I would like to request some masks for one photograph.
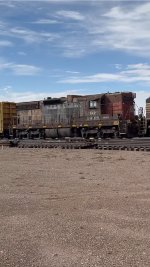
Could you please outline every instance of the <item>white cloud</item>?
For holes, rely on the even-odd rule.
[[[12,62],[7,62],[1,59],[0,62],[0,71],[6,70],[10,70],[14,75],[23,76],[30,76],[39,74],[41,71],[41,69],[35,66],[31,65],[20,64],[16,64]]]
[[[150,9],[150,3],[142,3],[136,2],[136,5],[132,5],[129,10],[129,4],[125,7],[119,5],[119,0],[118,5],[110,9],[107,8],[107,12],[102,11],[100,6],[95,9],[90,10],[92,11],[84,12],[80,13],[72,11],[58,11],[56,15],[61,15],[62,17],[71,19],[72,18],[78,20],[78,24],[71,25],[71,21],[66,27],[70,26],[70,34],[62,34],[62,41],[61,43],[64,50],[64,56],[69,57],[79,57],[89,53],[93,53],[104,50],[121,50],[128,53],[133,53],[142,56],[148,56],[149,58],[150,52],[150,15],[149,17]],[[114,1],[115,5],[117,3]],[[72,26],[72,33],[71,31]]]
[[[40,19],[31,23],[40,24],[56,24],[61,23],[57,20],[47,19]]]
[[[58,17],[63,17],[67,19],[75,20],[80,21],[84,20],[84,16],[82,15],[78,12],[74,11],[61,10],[57,12],[56,11],[56,15],[60,16]]]
[[[35,31],[22,28],[11,28],[9,32],[8,31],[8,35],[13,35],[13,37],[19,38],[24,40],[26,42],[30,44],[31,43],[40,43],[44,41],[48,41],[49,42],[54,40],[58,38],[59,36],[58,34],[47,32],[37,32]]]
[[[18,55],[22,56],[26,56],[28,54],[22,51],[20,51],[19,50]]]
[[[129,9],[129,6],[124,7],[118,6],[114,7],[107,12],[103,14],[101,18],[96,17],[90,27],[89,23],[89,30],[94,37],[93,40],[94,44],[101,47],[105,47],[111,49],[117,50],[119,49],[128,52],[133,52],[140,55],[146,55],[150,53],[150,34],[149,30],[150,24],[150,18],[149,14],[150,10],[150,3],[145,3],[141,4],[138,3]],[[97,33],[97,38],[95,37]],[[90,22],[91,24],[91,19]]]
[[[65,78],[62,80],[58,82],[63,83],[76,84],[85,83],[94,83],[113,82],[133,83],[139,82],[150,83],[150,65],[146,63],[144,64],[138,64],[128,65],[122,70],[119,69],[118,72],[112,73],[97,73],[92,75],[84,76],[81,75],[77,76],[72,76],[69,78]]]
[[[82,1],[80,0],[44,0],[41,2],[45,2],[55,4],[63,4],[61,3],[66,4],[70,4],[73,3],[71,4],[78,2],[79,3]],[[98,0],[82,0],[83,2],[96,1]],[[39,2],[42,0],[32,0],[35,1],[39,1]]]
[[[122,68],[122,65],[120,64],[115,64],[115,68],[119,70],[123,69]]]
[[[145,4],[136,5],[134,9],[133,10],[129,10],[126,8],[124,8],[124,9],[118,6],[117,7],[113,7],[108,13],[104,14],[104,16],[111,18],[122,20],[128,19],[131,20],[136,20],[136,21],[142,18],[146,15],[148,17],[149,17],[148,14],[150,11],[150,3],[143,3]],[[137,2],[139,1],[134,1]]]
[[[6,1],[0,0],[0,4],[1,6],[5,6],[9,8],[14,8],[15,7],[14,2],[16,1],[7,1],[9,0]]]
[[[80,3],[81,0],[42,0],[42,1],[42,2],[55,3],[71,3],[79,1]],[[94,1],[98,1],[96,0],[82,0],[84,2],[84,1],[87,2]],[[32,0],[34,2],[40,2],[41,0]],[[16,1],[21,1],[19,0],[18,0]],[[29,0],[28,0],[26,1],[31,1]]]
[[[29,76],[36,75],[40,73],[41,69],[35,66],[29,65],[14,64],[12,63],[9,67],[9,69],[11,69],[15,75],[20,75]]]
[[[150,9],[150,3],[137,1],[133,5],[125,4],[120,4],[124,1],[109,1],[112,3],[106,6],[102,0],[99,4],[95,1],[84,1],[86,9],[81,11],[78,4],[78,10],[67,10],[67,9],[51,12],[50,18],[44,17],[41,12],[42,18],[38,19],[31,23],[28,21],[29,28],[18,27],[4,24],[5,23],[0,23],[1,30],[0,33],[1,36],[7,36],[11,38],[16,38],[21,39],[25,42],[30,45],[35,43],[39,44],[47,42],[52,43],[55,50],[67,57],[80,57],[86,54],[98,52],[104,50],[121,50],[128,53],[132,53],[149,57],[150,53],[150,15],[149,17]],[[41,24],[40,28],[46,24],[54,24],[61,23],[61,27],[55,27],[52,32],[48,30],[44,32],[32,29],[33,23]],[[46,3],[66,3],[66,9],[68,6],[67,4],[71,2],[75,4],[77,0],[76,1],[66,0],[49,0],[41,2]],[[93,4],[91,9],[88,7]],[[57,4],[54,10],[57,10]],[[35,17],[33,12],[33,21]],[[18,1],[19,5],[22,1]],[[27,2],[32,3],[32,0]],[[40,6],[44,7],[44,4]]]
[[[13,46],[13,43],[9,41],[5,40],[1,40],[0,43],[0,47],[9,47]]]
[[[0,27],[1,27],[0,36],[6,36],[10,38],[16,38],[21,39],[26,42],[26,43],[30,45],[34,43],[39,44],[43,43],[44,42],[50,42],[54,41],[60,37],[60,35],[54,32],[55,33],[53,33],[46,31],[37,31],[21,27],[12,27],[2,23],[1,22]]]
[[[81,72],[75,71],[71,71],[67,70],[66,73],[71,74],[79,74]]]
[[[24,92],[18,92],[10,86],[7,86],[3,88],[0,88],[0,101],[6,101],[21,102],[30,101],[39,100],[43,100],[44,98],[51,97],[62,97],[66,96],[70,94],[78,94],[78,91],[76,90],[68,90],[61,92],[54,93],[48,92],[42,92],[42,93],[30,91]]]
[[[102,7],[97,5],[97,8],[93,8],[87,12],[66,11],[64,10],[58,11],[56,14],[62,17],[67,18],[70,20],[68,24],[66,24],[66,29],[70,29],[69,34],[63,32],[61,36],[62,41],[60,44],[61,48],[64,50],[63,55],[66,57],[80,57],[86,54],[93,53],[105,50],[121,50],[125,52],[149,57],[150,53],[150,18],[149,14],[150,8],[150,3],[144,3],[136,2],[136,5],[128,6],[130,5],[120,5],[118,0],[118,6],[111,8],[107,8],[107,11],[103,11]],[[75,19],[79,22],[75,24],[71,24],[71,19]],[[115,1],[113,2],[117,5]]]
[[[39,100],[43,100],[44,98],[51,97],[64,97],[70,94],[76,94],[80,95],[82,91],[78,90],[68,90],[61,92],[54,93],[46,92],[44,93],[43,91],[42,93],[30,91],[24,92],[18,92],[13,89],[9,84],[8,86],[1,88],[0,89],[0,101],[6,101],[21,102]],[[136,94],[136,100],[135,98],[136,106],[136,113],[138,113],[138,108],[143,106],[144,112],[145,115],[145,108],[146,102],[145,102],[148,97],[150,97],[150,93],[144,90],[140,90],[142,91],[134,91]],[[86,91],[83,93],[86,94]]]

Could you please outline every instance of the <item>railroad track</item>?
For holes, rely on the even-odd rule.
[[[95,142],[88,142],[84,140],[72,140],[66,139],[68,140],[27,140],[23,140],[18,143],[17,147],[22,148],[54,148],[71,149],[81,149],[94,148],[95,146]]]
[[[123,139],[105,139],[94,140],[96,139],[87,140],[80,138],[67,138],[64,140],[43,140],[39,139],[29,140],[18,140],[20,141],[14,140],[10,140],[9,142],[9,146],[15,146],[19,148],[52,148],[71,149],[90,149],[111,150],[119,150],[140,151],[150,151],[150,138],[143,138]]]
[[[97,147],[98,149],[111,150],[121,150],[138,151],[150,151],[150,138],[135,138],[131,139],[117,139],[111,140],[113,139],[107,140],[102,140],[97,142]]]
[[[1,140],[0,141],[0,148],[3,149],[5,147],[9,147],[10,145],[10,141],[7,139],[3,139]]]

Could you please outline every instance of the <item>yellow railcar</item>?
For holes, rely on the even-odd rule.
[[[15,124],[16,118],[16,103],[10,102],[0,102],[0,136],[3,137],[8,137],[10,134],[12,129]]]

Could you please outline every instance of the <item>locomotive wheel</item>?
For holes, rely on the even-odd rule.
[[[102,138],[103,139],[104,138],[104,134],[103,131],[98,131],[97,136],[97,138]]]
[[[114,133],[114,138],[118,138],[119,137],[119,133],[120,132],[116,131]]]

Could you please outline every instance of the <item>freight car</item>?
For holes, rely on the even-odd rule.
[[[79,96],[81,95],[68,95],[67,97],[57,98],[48,98],[41,101],[36,101],[17,104],[17,123],[14,132],[14,136],[21,138],[25,136],[29,138],[39,137],[43,138],[48,137],[52,138],[73,137],[81,136],[86,138],[91,137],[114,137],[119,136],[121,137],[126,136],[131,137],[145,134],[144,133],[143,118],[139,119],[135,114],[134,105],[135,94],[131,92],[118,92],[114,93]]]
[[[146,120],[147,124],[146,122],[147,126],[147,128],[146,126],[147,130],[147,135],[150,136],[150,96],[146,101]]]
[[[16,104],[12,102],[0,102],[0,137],[10,137],[12,133],[12,125],[16,124]]]

